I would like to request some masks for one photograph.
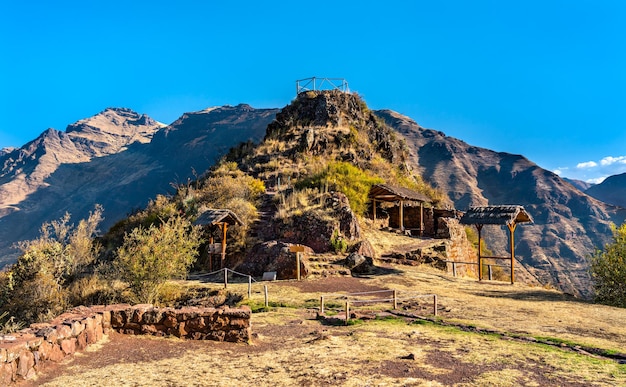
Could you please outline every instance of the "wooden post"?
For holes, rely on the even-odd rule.
[[[267,285],[264,285],[264,303],[266,308],[270,307],[269,306],[268,293],[268,289]]]
[[[209,242],[209,272],[213,272],[213,252],[212,247],[214,243],[214,239],[213,236],[211,236]]]
[[[481,253],[482,247],[481,236],[481,232],[483,225],[481,224],[477,224],[474,226],[476,226],[478,234],[478,254],[479,274],[479,281],[482,281],[482,258]]]
[[[403,210],[403,202],[401,199],[400,204],[399,212],[400,222],[400,230],[403,231],[404,231],[404,224],[403,219],[404,215]]]
[[[398,307],[397,302],[397,290],[393,290],[393,308],[395,311]]]
[[[376,200],[374,199],[372,199],[373,215],[373,219],[374,227],[376,224]]]
[[[488,269],[488,278],[491,282],[492,278],[492,265],[490,264],[487,265]]]
[[[228,269],[224,268],[223,271],[224,269],[224,286],[225,290],[227,288],[228,278]]]
[[[324,308],[324,296],[321,296],[320,299],[320,314],[324,315],[323,314],[325,313]]]
[[[301,279],[301,269],[300,265],[301,259],[301,252],[296,252],[296,262],[297,280],[300,281]]]
[[[423,202],[420,202],[420,229],[419,234],[421,238],[423,236],[424,228],[424,222],[423,215],[424,217],[423,206]]]
[[[221,257],[221,266],[219,267],[223,268],[226,255],[226,243],[227,227],[227,223],[224,222],[222,225],[222,229],[223,233],[222,238],[222,243],[221,248],[222,246]]]
[[[456,266],[456,262],[454,261],[452,261],[453,276],[456,277],[457,275]]]
[[[349,317],[350,319],[349,308],[349,301],[346,301],[345,306],[345,325],[348,325]]]
[[[511,271],[511,284],[515,283],[514,282],[514,262],[515,258],[514,247],[514,233],[517,224],[515,222],[512,224],[508,225],[508,226],[510,233],[510,249]]]
[[[292,252],[296,254],[296,277],[298,281],[301,279],[301,267],[300,269],[301,261],[301,254],[305,251],[305,247],[301,245],[295,245],[290,247],[290,252]]]
[[[252,298],[251,297],[252,291],[252,277],[250,276],[248,276],[248,299]]]
[[[437,316],[437,296],[435,293],[433,296],[433,315],[436,316]]]

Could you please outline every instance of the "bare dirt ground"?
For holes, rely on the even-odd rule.
[[[250,344],[238,344],[127,336],[111,333],[106,340],[69,360],[49,367],[35,380],[21,385],[68,386],[237,386],[246,384],[257,386],[611,386],[626,385],[626,366],[610,360],[538,343],[515,340],[505,335],[466,332],[457,328],[416,320],[396,318],[364,321],[348,326],[326,325],[315,318],[320,295],[376,291],[382,289],[396,289],[401,297],[403,292],[438,293],[440,301],[440,318],[444,321],[524,336],[557,338],[565,341],[619,351],[626,350],[626,310],[585,303],[551,290],[498,283],[479,283],[473,279],[453,278],[431,269],[408,267],[395,267],[387,269],[387,274],[366,278],[336,277],[298,282],[292,281],[268,284],[273,306],[270,311],[252,314],[252,329],[255,336]],[[400,301],[399,309],[408,312],[419,310],[420,304],[426,302],[420,313],[427,311],[428,301]],[[262,303],[263,297],[260,285],[256,285],[250,305],[254,308]],[[389,304],[357,308],[357,312],[390,309]],[[329,314],[342,314],[340,303],[329,303]],[[245,292],[245,285],[229,285],[229,290]]]

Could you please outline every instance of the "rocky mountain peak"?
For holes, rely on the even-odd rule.
[[[140,114],[130,109],[124,108],[108,108],[94,116],[80,120],[68,126],[66,132],[81,151],[90,157],[99,157],[105,155],[117,153],[132,143],[148,143],[156,132],[166,126],[144,114]]]
[[[324,90],[301,92],[292,103],[284,107],[267,129],[265,141],[282,141],[287,153],[295,154],[302,153],[350,162],[366,170],[374,158],[379,157],[402,167],[406,166],[404,162],[405,156],[404,147],[391,128],[369,110],[365,102],[356,94],[342,92],[338,90]]]

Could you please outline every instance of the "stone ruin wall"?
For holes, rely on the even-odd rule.
[[[437,238],[444,238],[450,240],[446,247],[447,260],[458,262],[478,262],[477,250],[468,239],[463,225],[460,224],[458,219],[443,217],[438,218]],[[467,264],[456,264],[456,274],[462,276],[478,277],[478,266]],[[447,263],[447,271],[452,274],[452,263]]]
[[[50,362],[58,362],[78,351],[84,350],[88,345],[96,343],[111,331],[135,335],[173,336],[197,340],[210,340],[234,342],[248,342],[251,337],[250,319],[251,311],[249,307],[233,308],[203,308],[189,307],[180,309],[168,308],[156,308],[151,305],[135,305],[122,304],[107,306],[79,307],[61,315],[47,323],[37,323],[10,336],[0,336],[0,385],[7,385],[20,380],[31,379]]]

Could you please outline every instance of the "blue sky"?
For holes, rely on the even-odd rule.
[[[169,124],[183,113],[217,105],[247,103],[255,107],[282,107],[294,99],[295,80],[313,76],[346,78],[352,90],[358,92],[373,109],[393,108],[422,124],[478,146],[523,155],[543,167],[573,178],[591,180],[626,171],[626,2],[622,1],[336,1],[245,1],[216,3],[207,1],[54,1],[3,2],[0,8],[0,147],[24,145],[49,127],[63,130],[70,123],[97,113],[110,106],[129,108]]]

